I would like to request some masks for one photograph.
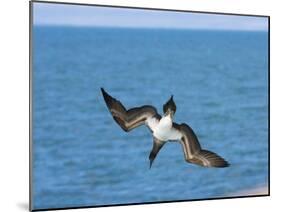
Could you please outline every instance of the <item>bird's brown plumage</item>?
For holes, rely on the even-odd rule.
[[[226,167],[230,164],[220,156],[215,153],[201,148],[200,144],[196,135],[191,128],[185,123],[181,124],[173,123],[173,130],[176,130],[181,135],[177,138],[179,139],[183,149],[185,159],[187,162],[206,167]],[[147,105],[139,107],[132,108],[128,110],[124,107],[122,103],[118,100],[109,95],[102,87],[101,89],[102,93],[107,106],[113,118],[123,130],[127,132],[141,125],[146,124],[146,120],[150,118],[155,118],[160,121],[161,117],[153,106]],[[150,162],[150,168],[158,153],[166,141],[162,141],[154,137],[153,140],[153,147],[151,151],[149,156]],[[168,109],[166,108],[170,105],[166,103],[168,106],[164,107],[164,111]],[[177,107],[175,105],[169,109]],[[152,132],[154,130],[150,129]]]

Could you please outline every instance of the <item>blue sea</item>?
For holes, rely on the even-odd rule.
[[[268,177],[268,34],[264,31],[226,31],[202,30],[151,29],[45,26],[33,26],[33,115],[32,188],[33,209],[91,206],[119,204],[212,198],[231,196],[237,192],[262,186],[267,186]],[[174,142],[167,143],[159,153],[151,169],[149,169],[149,153],[152,147],[152,137],[145,125],[128,133],[124,132],[113,120],[105,104],[100,91],[101,86],[114,97],[118,99],[128,108],[147,104],[154,105],[162,115],[162,106],[173,93],[177,108],[174,122],[189,124],[197,134],[202,147],[217,153],[229,161],[232,166],[222,169],[204,168],[185,162],[180,143]]]

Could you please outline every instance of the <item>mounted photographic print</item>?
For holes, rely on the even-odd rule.
[[[30,179],[30,211],[45,210],[171,202],[261,196],[269,196],[269,16],[228,14],[141,8],[32,1],[30,5]]]

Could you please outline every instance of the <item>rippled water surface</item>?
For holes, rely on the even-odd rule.
[[[267,32],[163,30],[147,29],[45,27],[36,26],[34,28],[33,63],[33,208],[51,208],[177,200],[210,198],[225,196],[240,190],[266,185],[268,178],[268,119]],[[180,143],[168,143],[162,148],[150,171],[148,156],[152,146],[152,138],[148,129],[143,126],[127,134],[114,122],[106,107],[100,92],[100,87],[104,87],[109,93],[123,102],[126,108],[146,104],[154,105],[162,114],[162,106],[173,93],[177,107],[175,121],[179,123],[186,122],[195,130],[203,147],[216,152],[226,158],[231,164],[230,168],[220,169],[202,168],[185,162]]]

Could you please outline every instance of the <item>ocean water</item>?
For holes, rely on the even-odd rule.
[[[33,172],[33,209],[90,206],[162,201],[199,199],[229,196],[239,191],[267,185],[268,177],[268,57],[267,32],[185,30],[67,27],[35,26],[33,38]],[[148,129],[144,126],[126,133],[114,122],[106,107],[99,88],[104,87],[106,91],[121,101],[127,108],[147,104],[154,105],[162,115],[162,106],[173,93],[177,108],[175,122],[189,124],[197,134],[202,147],[218,153],[229,161],[232,166],[224,169],[204,168],[185,162],[180,143],[167,143],[160,152],[150,170],[148,156],[152,146],[152,138]]]

